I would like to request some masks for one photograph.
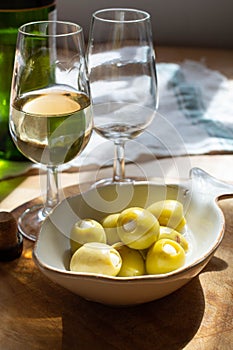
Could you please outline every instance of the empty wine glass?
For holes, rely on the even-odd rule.
[[[34,162],[47,166],[47,190],[45,203],[28,209],[21,216],[18,223],[19,229],[24,236],[32,240],[36,240],[42,222],[49,213],[59,201],[58,176],[58,166],[71,160],[83,150],[90,138],[93,124],[85,59],[82,27],[76,24],[57,21],[44,21],[40,22],[28,23],[19,28],[13,73],[11,97],[10,130],[13,140],[20,151],[28,158]]]
[[[105,184],[109,182],[118,182],[130,180],[125,177],[125,163],[124,146],[126,141],[139,135],[147,128],[154,118],[157,108],[158,101],[155,56],[153,45],[150,16],[148,13],[140,10],[123,8],[102,9],[93,14],[92,19],[87,50],[87,60],[93,108],[94,120],[94,128],[96,132],[107,139],[112,140],[115,145],[115,156],[113,170],[113,179],[104,179],[97,184]]]

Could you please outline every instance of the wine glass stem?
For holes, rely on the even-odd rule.
[[[59,200],[59,194],[58,175],[58,167],[56,166],[47,166],[47,187],[45,203],[43,211],[43,216],[47,216],[52,209],[58,204]]]
[[[115,182],[119,182],[124,179],[125,175],[125,148],[124,150],[125,142],[123,141],[116,141],[114,142],[115,154],[113,168],[113,181]]]

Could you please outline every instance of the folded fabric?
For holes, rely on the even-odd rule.
[[[219,72],[209,69],[200,62],[186,60],[182,64],[166,63],[158,63],[157,67],[159,99],[159,109],[152,123],[140,136],[126,143],[126,161],[138,163],[156,158],[214,153],[227,153],[233,151],[233,105],[232,101],[233,91],[233,81],[229,80]],[[90,142],[82,153],[71,162],[67,166],[107,166],[112,164],[114,155],[113,142],[107,140],[93,132]],[[33,163],[13,163],[13,167],[8,165],[1,167],[0,179],[21,174],[31,167]],[[62,168],[66,169],[67,165]]]
[[[157,68],[159,95],[159,107],[158,112],[150,126],[146,129],[144,133],[137,138],[126,143],[126,160],[136,161],[153,157],[161,157],[216,153],[225,153],[233,151],[233,105],[232,101],[233,91],[233,82],[229,80],[219,72],[209,69],[201,63],[187,60],[180,64],[166,63],[161,63],[157,64]],[[113,156],[113,143],[93,133],[93,135],[90,142],[82,154],[74,160],[73,164],[80,165],[99,164],[104,165],[112,162]]]

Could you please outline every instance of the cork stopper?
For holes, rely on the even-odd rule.
[[[13,260],[17,258],[21,255],[23,246],[23,241],[22,236],[18,233],[17,223],[13,215],[9,212],[2,211],[4,212],[0,212],[0,261],[8,261]]]

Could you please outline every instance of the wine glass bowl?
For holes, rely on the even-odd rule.
[[[35,240],[43,220],[53,207],[59,202],[58,175],[58,166],[70,161],[82,151],[90,139],[92,128],[92,116],[85,58],[82,28],[76,24],[57,21],[40,21],[26,24],[20,27],[18,35],[12,83],[10,122],[9,126],[13,140],[20,151],[28,158],[34,162],[45,165],[47,169],[47,189],[45,205],[28,209],[19,220],[19,229],[26,237]]]
[[[115,152],[113,181],[126,181],[124,174],[124,148],[125,142],[138,136],[147,128],[154,118],[157,108],[158,100],[155,56],[153,45],[151,28],[150,15],[143,11],[132,9],[125,9],[117,8],[115,9],[106,9],[98,11],[93,14],[87,51],[87,58],[92,100],[93,104],[94,124],[95,131],[103,137],[113,141],[115,145]]]

